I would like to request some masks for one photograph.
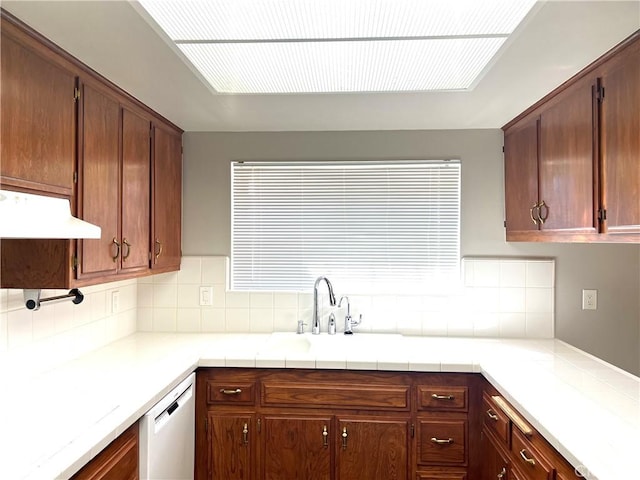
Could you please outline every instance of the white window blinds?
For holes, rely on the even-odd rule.
[[[238,290],[309,290],[318,275],[327,275],[339,291],[353,293],[391,292],[398,293],[411,292],[424,293],[457,280],[459,275],[460,187],[460,162],[456,160],[437,161],[341,162],[233,162],[232,167],[232,229],[231,288]]]

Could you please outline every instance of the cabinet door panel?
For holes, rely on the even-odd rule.
[[[640,136],[640,42],[636,42],[630,53],[619,59],[614,59],[606,65],[601,79],[605,92],[601,107],[601,151],[604,174],[604,207],[607,211],[606,226],[607,233],[640,233]]]
[[[498,479],[503,480],[507,480],[507,474],[509,466],[508,456],[498,445],[498,441],[492,437],[487,431],[482,431],[480,445],[482,458],[481,471],[481,478],[489,480]]]
[[[119,258],[114,261],[117,251],[114,241],[120,242],[119,225],[120,212],[119,165],[120,106],[118,101],[89,84],[84,84],[82,90],[81,129],[82,135],[81,139],[80,182],[81,194],[79,204],[82,218],[101,227],[101,239],[79,240],[80,266],[78,277],[94,274],[112,274],[116,272]]]
[[[153,254],[152,269],[179,269],[181,258],[181,210],[182,174],[181,135],[166,130],[157,126],[154,129],[153,197]]]
[[[210,435],[209,442],[209,478],[213,479],[238,480],[248,480],[253,478],[252,466],[255,437],[253,426],[255,425],[253,415],[216,414],[208,412],[208,422]]]
[[[505,133],[504,145],[505,149],[504,159],[505,163],[505,216],[507,232],[518,231],[533,231],[538,230],[538,226],[531,218],[530,209],[538,202],[538,134],[539,120],[536,118],[523,125]]]
[[[75,170],[76,108],[74,98],[76,76],[20,44],[3,33],[1,44],[1,143],[1,169],[2,181],[11,184],[69,196],[73,193],[73,174]]]
[[[405,480],[409,478],[408,460],[409,456],[408,433],[408,421],[399,419],[369,418],[359,418],[339,419],[337,437],[338,441],[336,467],[338,480],[350,480],[358,478],[370,480]]]
[[[542,230],[569,230],[574,233],[597,233],[594,189],[596,185],[594,174],[595,154],[594,150],[595,122],[594,98],[592,89],[594,82],[586,78],[565,91],[555,104],[541,113],[540,125],[539,186],[539,201],[545,204],[541,209],[541,217],[546,218]]]
[[[331,443],[332,425],[331,418],[306,418],[271,416],[265,416],[263,420],[262,451],[262,479],[267,480],[294,479],[317,480],[329,480],[331,476]]]
[[[122,148],[122,269],[127,271],[148,269],[149,263],[150,241],[150,185],[151,181],[150,172],[151,168],[150,133],[150,120],[123,108]]]

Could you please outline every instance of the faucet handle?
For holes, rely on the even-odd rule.
[[[336,333],[336,321],[335,316],[332,312],[329,317],[328,324],[328,334],[331,335],[335,335]]]
[[[304,326],[307,325],[303,320],[298,320],[297,325],[297,329],[296,333],[299,334],[304,334]]]
[[[363,316],[362,312],[360,315],[359,313],[359,317],[357,321],[351,320],[351,325],[353,326],[357,326],[361,324]]]

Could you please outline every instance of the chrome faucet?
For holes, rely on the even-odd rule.
[[[350,304],[348,296],[342,296],[339,302],[338,307],[342,307],[342,301],[346,299],[347,307],[347,312],[345,316],[345,326],[344,335],[352,335],[353,333],[352,328],[360,324],[362,320],[362,315],[361,313],[358,321],[354,321],[350,313]]]
[[[325,276],[320,276],[315,280],[314,287],[314,304],[313,311],[312,330],[312,334],[320,334],[320,325],[318,311],[318,286],[321,281],[325,281],[327,285],[329,294],[329,301],[331,306],[336,306],[336,301],[332,286],[329,280]]]

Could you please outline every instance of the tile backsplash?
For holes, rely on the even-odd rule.
[[[358,332],[395,332],[414,335],[461,336],[518,338],[554,338],[554,309],[555,263],[553,259],[497,258],[483,258],[467,257],[462,260],[461,285],[459,290],[448,295],[393,295],[385,296],[349,295],[353,318],[363,315],[363,324],[354,329]],[[138,279],[138,331],[177,332],[252,332],[295,331],[298,319],[310,324],[313,300],[310,286],[309,292],[244,292],[228,291],[228,257],[183,257],[180,271]],[[338,331],[343,331],[344,309],[330,308],[324,290],[321,299],[322,330],[326,331],[327,318],[331,310],[336,314]],[[212,306],[199,306],[199,286],[213,287]],[[334,285],[338,296],[347,294]]]

